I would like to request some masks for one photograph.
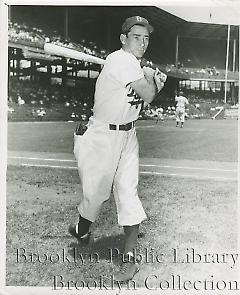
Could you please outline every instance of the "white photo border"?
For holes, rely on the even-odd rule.
[[[43,295],[68,294],[89,294],[93,295],[98,294],[116,295],[120,293],[113,291],[96,291],[54,290],[50,287],[38,287],[6,286],[6,189],[7,153],[7,96],[8,66],[8,5],[39,5],[43,6],[52,5],[65,5],[69,6],[76,5],[120,5],[124,6],[131,5],[138,5],[145,6],[156,5],[172,6],[177,5],[188,6],[189,4],[199,6],[209,5],[209,0],[175,0],[143,1],[135,1],[131,0],[125,1],[98,1],[91,1],[81,0],[83,1],[72,0],[68,1],[64,0],[8,0],[0,0],[0,63],[1,67],[0,76],[0,195],[1,199],[0,206],[0,211],[1,215],[0,222],[0,266],[0,295],[31,294],[37,295],[39,294]],[[130,294],[134,293],[134,295],[142,294],[146,295],[151,294],[157,294],[160,292],[149,291],[143,289],[141,290],[121,291],[121,294]],[[160,294],[185,294],[189,295],[188,291],[174,291],[161,291]],[[216,294],[214,291],[195,291],[191,290],[191,294],[205,295],[208,294]],[[221,295],[229,294],[229,291],[221,291]],[[221,2],[226,4],[226,0],[218,0],[219,5]],[[239,0],[231,0],[231,2],[235,4]],[[240,185],[238,181],[238,192],[240,192]],[[238,231],[240,227],[239,217],[238,220]],[[240,147],[240,138],[238,135],[238,143]],[[240,99],[240,89],[239,91],[239,101]],[[239,207],[239,197],[238,199],[238,209]],[[238,251],[240,248],[238,242]],[[239,49],[239,57],[240,55],[240,47]]]

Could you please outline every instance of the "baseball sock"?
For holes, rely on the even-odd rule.
[[[80,237],[84,237],[87,234],[92,223],[92,222],[84,218],[80,215],[79,216],[79,221],[76,225],[76,232]]]
[[[125,246],[124,253],[130,255],[128,254],[132,253],[133,249],[136,248],[138,236],[139,230],[139,224],[135,225],[129,226],[124,226],[125,240]]]

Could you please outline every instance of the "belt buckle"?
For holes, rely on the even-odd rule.
[[[134,122],[130,122],[129,124],[128,122],[129,129],[128,130],[132,129],[134,126]]]
[[[134,123],[130,122],[128,123],[122,126],[124,126],[124,131],[128,131],[132,129],[133,125],[133,124]]]
[[[109,125],[110,130],[116,130],[127,131],[131,130],[134,126],[134,122],[135,121],[124,124],[120,125],[110,124]]]

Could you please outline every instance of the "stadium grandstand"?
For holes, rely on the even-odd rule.
[[[188,110],[188,116],[193,118],[214,117],[220,108],[237,109],[238,105],[239,73],[239,34],[237,25],[210,24],[193,22],[185,20],[158,7],[148,6],[48,6],[11,5],[9,9],[9,26],[8,31],[9,45],[9,89],[8,93],[9,115],[9,120],[87,120],[91,113],[96,78],[101,70],[101,66],[96,64],[47,54],[43,50],[44,41],[54,43],[105,59],[108,54],[120,46],[118,37],[121,25],[126,17],[134,15],[140,15],[147,18],[155,30],[151,38],[151,42],[143,63],[158,68],[167,74],[168,78],[163,90],[157,99],[142,114],[142,118],[155,118],[160,111],[162,118],[174,118],[174,97],[177,90],[182,88],[190,100],[190,106]],[[228,65],[226,73],[226,45],[229,41],[228,54]]]

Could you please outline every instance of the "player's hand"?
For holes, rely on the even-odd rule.
[[[163,87],[165,82],[166,82],[167,76],[167,75],[163,73],[157,68],[154,73],[154,79],[157,89],[158,92],[160,92]]]
[[[154,78],[155,70],[149,67],[144,66],[142,69],[144,73],[145,78],[149,81],[152,82],[153,82]]]

